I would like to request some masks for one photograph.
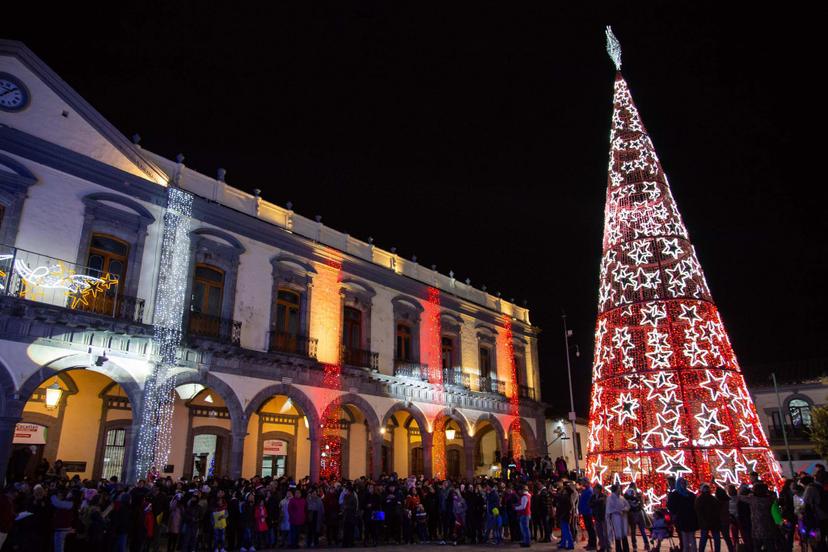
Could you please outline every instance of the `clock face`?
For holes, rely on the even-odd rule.
[[[25,108],[29,102],[29,94],[27,89],[22,82],[11,74],[0,72],[0,110],[11,112],[19,111]]]

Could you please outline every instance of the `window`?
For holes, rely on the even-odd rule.
[[[482,377],[492,377],[491,370],[492,367],[491,362],[491,350],[487,347],[479,347],[479,375]]]
[[[101,478],[108,479],[113,476],[117,476],[120,479],[122,475],[125,451],[125,439],[126,431],[122,428],[108,430],[106,434]]]
[[[300,318],[300,297],[298,293],[294,291],[283,289],[279,289],[277,297],[276,331],[280,333],[295,337],[299,334]]]
[[[411,327],[406,324],[397,324],[396,331],[396,360],[411,361],[412,357],[411,353],[412,333]]]
[[[343,343],[347,349],[357,350],[362,348],[362,312],[358,309],[351,307],[345,307],[344,312],[344,320]]]
[[[452,338],[443,336],[441,342],[442,368],[445,370],[453,368],[454,350],[454,342]]]
[[[526,370],[525,369],[523,356],[517,354],[514,356],[515,368],[518,384],[522,386],[527,386]]]
[[[206,337],[218,338],[221,333],[221,314],[224,284],[224,274],[221,270],[205,265],[197,265],[195,271],[195,277],[192,291],[189,324],[189,330],[191,334]]]
[[[796,398],[789,401],[788,405],[790,413],[792,428],[797,429],[810,428],[812,422],[811,419],[811,411],[810,404],[803,399]]]
[[[88,304],[81,307],[87,310],[103,314],[112,314],[115,310],[115,303],[118,296],[123,294],[125,287],[126,271],[129,253],[129,246],[125,242],[104,234],[92,234],[87,261],[89,275],[97,277],[104,277],[108,274],[118,279],[118,285],[110,288],[101,297],[95,297]]]
[[[422,447],[415,447],[411,449],[411,473],[415,475],[419,475],[424,473],[424,453]]]

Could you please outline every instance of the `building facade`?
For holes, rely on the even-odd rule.
[[[131,143],[21,43],[0,40],[0,165],[0,472],[31,472],[41,458],[64,461],[70,476],[136,478],[134,463],[146,382],[160,356],[152,331],[157,302],[168,186],[177,187],[193,196],[182,340],[176,363],[171,455],[163,471],[175,476],[218,474],[249,477],[258,474],[318,478],[332,454],[322,434],[331,431],[341,447],[341,473],[346,477],[395,472],[468,476],[490,470],[496,459],[514,450],[531,457],[546,451],[544,412],[539,395],[538,330],[531,325],[527,309],[329,227],[228,185],[222,171],[213,179]]]
[[[773,386],[752,387],[750,391],[755,402],[756,408],[775,456],[786,474],[790,473],[792,464],[794,472],[804,470],[809,471],[816,462],[826,463],[824,459],[815,449],[809,433],[812,422],[812,410],[817,407],[824,407],[828,402],[828,385],[824,378],[796,383],[783,383],[778,386],[778,397]]]

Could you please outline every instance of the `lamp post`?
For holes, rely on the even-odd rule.
[[[569,413],[569,417],[572,427],[573,453],[576,474],[579,472],[578,451],[576,450],[577,442],[574,399],[572,384],[571,368],[569,346],[569,338],[573,332],[567,329],[566,315],[564,311],[562,314],[562,321],[565,344],[567,369],[569,390],[571,410]]]
[[[791,453],[787,437],[787,434],[785,426],[786,418],[785,414],[782,408],[781,399],[779,393],[775,372],[774,371],[771,375],[779,409],[782,432],[784,444],[788,460],[791,476],[795,475]]]

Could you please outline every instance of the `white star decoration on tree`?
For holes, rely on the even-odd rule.
[[[623,473],[629,477],[631,481],[635,482],[641,472],[641,457],[634,457],[626,456],[626,466],[622,469]]]
[[[673,352],[668,342],[669,333],[664,332],[660,332],[654,327],[647,335],[647,343],[653,349],[644,354],[650,361],[650,369],[665,369],[670,368],[670,358]]]
[[[678,477],[685,473],[692,473],[692,470],[685,465],[685,452],[682,450],[678,450],[672,455],[665,451],[661,451],[661,453],[663,464],[656,469],[657,472]]]
[[[659,495],[655,493],[653,489],[649,488],[644,493],[644,499],[645,504],[644,508],[647,513],[651,515],[654,513],[655,508],[660,507],[662,503],[666,497],[666,494]]]
[[[692,326],[703,319],[698,315],[697,310],[697,305],[689,305],[682,303],[680,305],[682,312],[678,318],[687,322]]]
[[[728,427],[718,422],[718,409],[714,408],[710,409],[705,402],[701,406],[702,411],[694,416],[700,425],[699,430],[699,437],[696,444],[703,446],[722,445],[721,433],[728,431]]]
[[[653,256],[650,250],[650,241],[638,241],[632,243],[628,252],[628,256],[638,265],[650,263]]]
[[[662,404],[662,414],[667,415],[671,413],[676,417],[680,416],[680,410],[683,405],[683,401],[676,399],[676,391],[669,391],[658,397],[658,401]]]
[[[602,464],[602,458],[600,454],[597,457],[595,462],[592,467],[592,472],[593,474],[591,478],[591,483],[602,483],[604,473],[607,471],[608,467]]]
[[[654,302],[640,309],[642,317],[640,325],[650,325],[654,328],[658,325],[659,321],[667,317],[666,308],[663,304]]]
[[[616,414],[618,419],[617,421],[618,425],[622,425],[625,420],[630,419],[637,419],[635,412],[639,407],[638,399],[632,397],[630,393],[621,393],[618,399],[618,404],[611,409]]]
[[[659,371],[661,372],[656,372],[653,378],[640,380],[649,389],[646,400],[652,400],[661,395],[663,392],[673,390],[679,386],[672,382],[674,373]]]
[[[745,440],[750,447],[760,442],[759,438],[755,434],[755,426],[751,423],[746,423],[744,420],[740,420],[740,423],[743,429],[739,432],[739,436]]]
[[[676,259],[677,259],[682,251],[682,250],[678,243],[678,238],[672,239],[661,239],[662,249],[661,254]]]
[[[700,387],[708,390],[713,401],[717,401],[720,397],[729,398],[731,393],[727,385],[728,373],[723,371],[720,378],[715,377],[712,370],[706,370],[705,373],[706,380],[700,383]]]
[[[747,473],[746,466],[742,463],[738,461],[737,450],[734,449],[726,453],[721,450],[715,450],[719,460],[719,464],[716,469],[720,476],[715,480],[724,484],[731,484],[738,485],[739,481],[739,472]]]
[[[699,347],[695,334],[689,332],[686,332],[689,340],[684,345],[683,353],[689,360],[691,366],[707,366],[706,359],[709,352]]]

